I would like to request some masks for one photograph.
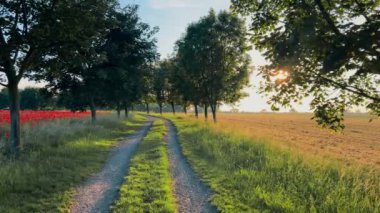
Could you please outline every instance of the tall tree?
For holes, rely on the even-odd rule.
[[[271,94],[269,103],[277,110],[280,106],[289,106],[295,102],[299,102],[305,97],[312,97],[311,107],[314,112],[314,118],[320,125],[336,130],[341,130],[345,127],[342,122],[344,118],[344,112],[351,106],[363,106],[378,116],[380,115],[380,30],[380,13],[379,0],[349,0],[345,1],[337,0],[286,0],[282,1],[232,0],[234,10],[242,14],[251,16],[252,41],[264,54],[270,65],[262,67],[261,72],[266,82],[261,88],[262,93]],[[282,76],[279,80],[278,76]]]
[[[203,44],[198,40],[202,35],[199,30],[198,23],[193,23],[188,26],[185,35],[181,39],[177,41],[176,46],[176,56],[177,64],[178,68],[176,73],[177,79],[177,87],[181,92],[184,101],[190,101],[194,105],[194,109],[196,118],[198,118],[198,107],[201,103],[205,101],[204,97],[205,95],[205,90],[202,88],[205,83],[205,78],[204,67],[202,63],[202,50]]]
[[[162,61],[154,70],[153,79],[153,89],[155,96],[156,101],[159,107],[159,111],[161,115],[162,113],[163,104],[166,102],[167,98],[167,93],[168,79],[167,75],[168,75],[167,69],[165,69],[165,65],[166,61]]]
[[[33,75],[40,71],[39,65],[47,61],[55,59],[59,55],[58,53],[69,55],[75,52],[75,47],[85,38],[92,35],[92,31],[88,29],[88,24],[95,21],[94,16],[105,15],[100,12],[107,9],[111,1],[99,0],[89,0],[77,1],[63,0],[59,1],[55,0],[38,1],[26,0],[5,0],[0,2],[0,9],[1,13],[0,20],[0,84],[8,88],[10,101],[11,131],[10,137],[11,141],[11,151],[16,157],[20,149],[20,134],[19,93],[18,86],[21,79],[27,75]]]
[[[145,106],[146,112],[148,114],[150,114],[150,109],[149,105],[150,103],[154,103],[155,99],[155,97],[153,89],[154,78],[154,74],[152,66],[146,66],[146,68],[144,74],[142,86],[143,86],[142,91],[142,99],[141,97],[142,104],[146,105]]]
[[[114,1],[104,1],[96,0],[99,2],[92,2],[96,5],[88,5],[91,9],[85,13],[87,19],[81,20],[81,27],[83,27],[84,35],[81,36],[81,40],[76,42],[76,46],[69,45],[64,47],[64,51],[59,51],[57,54],[58,57],[43,64],[44,70],[34,77],[39,80],[44,80],[48,82],[47,87],[58,92],[73,94],[73,92],[82,92],[74,96],[82,96],[82,102],[86,102],[90,108],[93,124],[96,120],[96,106],[102,99],[100,96],[105,93],[103,91],[107,71],[105,66],[106,56],[102,48],[106,40],[106,36],[109,32],[110,28],[116,24],[115,17],[117,6]],[[82,2],[82,7],[86,5]]]
[[[156,39],[153,37],[159,28],[152,28],[147,24],[142,22],[137,14],[138,6],[132,5],[125,8],[117,16],[118,23],[117,28],[111,30],[107,38],[105,49],[108,61],[105,65],[109,67],[110,71],[108,74],[108,90],[111,92],[119,113],[122,104],[124,106],[126,117],[128,114],[128,109],[131,105],[131,104],[140,100],[144,92],[144,85],[150,64],[156,60],[158,56],[156,48]]]
[[[181,91],[179,86],[180,82],[178,82],[182,79],[177,79],[178,75],[176,74],[178,71],[175,58],[170,58],[161,63],[161,68],[166,70],[165,71],[167,80],[166,88],[165,88],[167,95],[167,101],[170,105],[172,110],[173,115],[174,114],[176,113],[175,108],[176,104],[177,104],[181,102],[181,95],[180,91]]]
[[[186,76],[190,79],[190,84],[199,96],[196,101],[203,103],[206,110],[209,105],[212,112],[214,122],[216,122],[216,111],[219,104],[224,103],[233,103],[245,96],[242,89],[249,84],[250,64],[249,56],[247,53],[250,48],[246,39],[247,31],[245,27],[244,21],[237,16],[222,10],[218,15],[212,9],[207,16],[202,18],[197,22],[189,26],[186,34],[183,39],[178,42],[178,51],[177,55],[182,65],[186,71]]]

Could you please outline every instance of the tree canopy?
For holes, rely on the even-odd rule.
[[[299,102],[305,97],[312,97],[311,107],[314,111],[316,121],[323,126],[340,131],[343,127],[344,111],[353,106],[363,106],[378,116],[380,115],[380,30],[380,8],[377,0],[349,0],[345,1],[335,0],[286,0],[282,1],[232,0],[232,8],[240,14],[250,16],[251,40],[256,47],[262,51],[270,64],[263,67],[260,72],[266,81],[261,88],[262,93],[271,94],[270,102],[275,110],[280,106],[289,106],[295,102]],[[274,81],[276,75],[286,72],[287,78]]]
[[[183,86],[184,96],[190,99],[196,105],[203,103],[206,111],[209,105],[213,113],[213,118],[216,122],[216,114],[217,106],[223,103],[234,103],[246,95],[242,90],[249,83],[250,65],[250,58],[247,52],[250,50],[246,36],[247,32],[245,26],[245,22],[237,16],[222,10],[218,15],[212,9],[208,15],[202,18],[197,22],[188,26],[185,36],[177,42],[177,56],[178,64],[181,74],[177,77],[182,77],[181,82]],[[192,93],[186,92],[184,90],[188,90]]]

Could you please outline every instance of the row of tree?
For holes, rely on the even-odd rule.
[[[181,104],[186,112],[186,108],[191,104],[194,105],[195,114],[198,118],[198,106],[202,106],[207,120],[208,114],[208,110],[210,107],[214,122],[216,122],[216,113],[218,106],[222,103],[235,103],[247,94],[241,91],[249,82],[249,75],[251,70],[250,63],[250,58],[247,52],[251,49],[246,38],[247,32],[245,26],[245,22],[236,15],[223,11],[218,14],[211,10],[207,16],[203,17],[198,21],[189,25],[184,35],[176,44],[175,52],[171,58],[161,61],[155,73],[153,88],[157,102],[159,106],[166,102],[172,106],[174,113],[174,104]]]
[[[63,1],[50,0],[37,3],[33,1],[0,1],[0,9],[4,14],[0,19],[0,85],[7,88],[11,121],[11,151],[16,157],[20,151],[20,94],[18,86],[21,79],[26,77],[32,80],[45,82],[46,86],[42,90],[28,89],[22,91],[22,101],[26,101],[34,106],[21,105],[21,109],[36,109],[43,108],[42,92],[59,105],[72,110],[91,110],[92,121],[96,122],[96,108],[115,108],[119,117],[123,108],[127,117],[131,104],[144,103],[149,114],[149,104],[156,102],[162,114],[163,104],[170,104],[174,113],[176,106],[181,105],[185,112],[190,104],[194,105],[196,115],[198,118],[198,107],[203,106],[206,118],[209,106],[215,122],[217,106],[222,103],[233,103],[245,95],[240,90],[248,84],[249,67],[250,63],[244,22],[235,15],[224,11],[217,15],[211,10],[209,15],[190,25],[186,33],[177,43],[175,53],[172,58],[158,62],[159,57],[154,36],[158,29],[141,22],[137,13],[138,7],[133,5],[121,8],[116,1],[101,0]]]
[[[11,122],[10,129],[11,151],[16,157],[20,150],[20,104],[19,83],[21,79],[26,77],[36,81],[42,81],[47,84],[45,89],[52,95],[61,97],[66,106],[71,109],[81,109],[90,107],[93,121],[96,121],[96,106],[117,107],[119,114],[123,106],[127,111],[129,104],[140,99],[147,88],[147,76],[151,76],[154,64],[158,57],[154,35],[158,30],[142,22],[137,14],[137,6],[120,7],[116,0],[92,0],[74,1],[68,0],[58,1],[54,0],[38,1],[21,0],[15,1],[0,1],[0,10],[2,14],[0,18],[0,85],[6,87],[8,93]]]

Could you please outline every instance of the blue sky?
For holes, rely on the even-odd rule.
[[[167,55],[172,53],[174,44],[185,31],[187,25],[192,22],[197,21],[202,16],[206,15],[211,8],[217,10],[228,9],[230,4],[229,1],[217,0],[120,0],[121,5],[132,4],[136,4],[140,6],[139,12],[142,20],[152,26],[158,26],[160,30],[157,35],[158,39],[158,49],[162,57],[167,57]]]

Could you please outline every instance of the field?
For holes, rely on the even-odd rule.
[[[371,123],[368,116],[359,114],[352,114],[347,116],[345,121],[346,129],[341,133],[334,133],[328,130],[319,128],[315,122],[311,120],[312,114],[302,113],[275,113],[225,113],[219,115],[218,122],[213,128],[244,137],[255,139],[263,139],[267,143],[284,149],[291,150],[294,155],[300,154],[306,156],[319,157],[328,161],[337,159],[346,164],[358,163],[372,167],[380,168],[380,120],[373,120]]]
[[[337,162],[333,152],[322,152],[326,149],[321,150],[318,156],[312,155],[301,147],[306,149],[301,140],[293,142],[298,145],[287,149],[290,144],[278,135],[275,139],[271,134],[286,131],[288,127],[271,127],[272,123],[277,121],[272,114],[232,114],[221,116],[217,125],[197,121],[192,118],[180,116],[166,116],[174,121],[178,129],[183,151],[196,171],[211,188],[213,192],[212,202],[221,212],[229,212],[233,211],[242,212],[369,212],[380,212],[380,172],[367,165],[358,167],[354,164],[347,166],[345,162]],[[250,121],[260,123],[261,129],[256,132],[251,131]],[[337,137],[328,133],[324,133],[311,125],[307,130],[317,132],[321,135],[331,135],[330,138]],[[300,126],[307,122],[307,115],[298,115],[298,122]],[[279,115],[279,119],[286,125],[288,115]],[[302,132],[299,128],[292,131],[299,137]],[[360,122],[362,118],[353,118],[353,122]],[[327,159],[321,158],[322,154],[330,157]],[[251,118],[261,118],[254,121]],[[302,137],[307,141],[309,137]],[[360,143],[355,145],[360,148]],[[264,132],[265,127],[269,129]]]
[[[89,116],[91,114],[88,112],[73,112],[64,110],[60,111],[48,111],[38,110],[40,111],[34,110],[25,110],[20,112],[20,117],[21,123],[26,123],[30,122],[35,123],[46,120],[63,119],[81,118]],[[0,124],[5,123],[9,124],[10,122],[10,115],[8,110],[0,110]]]

